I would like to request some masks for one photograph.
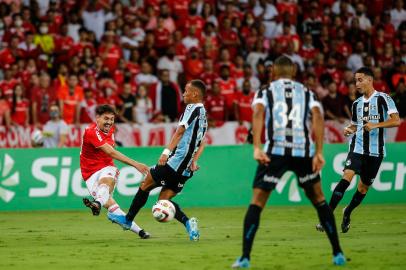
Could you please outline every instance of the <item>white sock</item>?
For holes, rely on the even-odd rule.
[[[118,204],[114,204],[108,208],[108,211],[113,214],[120,215],[127,215],[121,209],[119,205]],[[142,229],[133,221],[131,226],[130,230],[138,234]]]
[[[102,184],[98,186],[96,193],[96,201],[97,201],[102,205],[100,206],[104,206],[107,202],[110,196],[109,191],[109,186],[105,184]]]

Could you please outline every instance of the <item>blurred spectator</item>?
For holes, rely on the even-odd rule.
[[[229,66],[225,65],[222,65],[220,69],[220,77],[216,79],[216,82],[218,82],[221,94],[225,99],[227,111],[231,114],[232,112],[234,95],[237,87],[237,83],[234,79],[230,77],[230,70]]]
[[[363,66],[364,66],[363,60],[364,48],[364,44],[360,41],[359,40],[356,44],[354,52],[351,54],[347,61],[347,65],[346,63],[347,68],[348,68],[354,72]]]
[[[29,122],[29,106],[30,108],[29,100],[24,97],[24,92],[23,87],[21,84],[17,84],[14,88],[13,97],[11,105],[11,123],[15,125],[26,126],[24,127],[28,126]]]
[[[350,116],[346,116],[345,104],[345,100],[344,99],[337,91],[337,86],[335,82],[331,81],[328,85],[328,95],[323,98],[322,102],[325,112],[325,119],[330,120],[337,120],[341,123],[345,123],[345,117],[350,118]]]
[[[98,50],[99,55],[103,61],[103,65],[108,68],[111,74],[117,69],[119,61],[122,57],[122,52],[120,47],[116,44],[115,43],[115,37],[114,32],[110,31],[109,31],[105,33],[105,40],[101,45]]]
[[[373,84],[375,90],[385,93],[389,94],[390,92],[389,86],[388,85],[382,78],[382,71],[380,67],[374,67],[373,70],[374,77]]]
[[[251,86],[250,81],[247,79],[243,81],[242,86],[242,92],[237,92],[236,95],[234,102],[234,112],[236,120],[241,124],[244,122],[248,122],[251,123],[252,121],[252,108],[251,106],[253,98],[255,94],[252,89]]]
[[[214,81],[217,77],[217,74],[214,72],[213,67],[213,63],[212,59],[204,59],[203,69],[203,73],[201,74],[200,79],[205,83],[208,90],[208,92],[210,92],[212,88],[212,85]]]
[[[203,72],[203,63],[199,56],[198,48],[194,47],[193,46],[190,51],[186,60],[184,64],[185,76],[186,81],[193,80],[191,79],[199,78]]]
[[[52,67],[52,54],[54,53],[55,45],[54,37],[50,34],[49,35],[49,30],[48,23],[44,21],[40,23],[39,29],[39,33],[35,35],[34,40],[34,42],[38,47],[40,51],[39,60],[40,58],[40,65],[41,69],[46,69]]]
[[[4,78],[0,83],[0,91],[2,91],[3,96],[7,101],[11,102],[12,100],[14,88],[18,83],[18,80],[13,77],[13,73],[11,69],[12,68],[8,68],[4,70]]]
[[[188,35],[183,38],[182,41],[183,46],[188,50],[190,50],[193,48],[198,48],[200,43],[200,42],[196,34],[196,25],[195,27],[194,25],[189,28]]]
[[[251,66],[249,64],[245,64],[244,66],[243,73],[244,76],[241,78],[237,80],[237,85],[238,89],[243,89],[243,85],[244,81],[248,80],[250,83],[250,87],[252,91],[256,91],[259,90],[260,84],[260,83],[259,79],[255,76],[253,75]]]
[[[132,50],[137,49],[139,45],[139,41],[135,40],[131,31],[131,26],[127,24],[123,26],[123,35],[121,35],[120,40],[120,46],[122,47],[123,51],[124,58],[127,60],[129,60],[130,56]]]
[[[60,112],[58,106],[52,104],[49,111],[50,116],[50,120],[46,122],[44,126],[42,131],[44,138],[44,148],[60,148],[65,146],[65,144],[68,132],[68,127],[66,123],[60,118]]]
[[[396,89],[395,95],[394,96],[394,100],[398,109],[399,113],[399,116],[404,119],[405,119],[406,115],[406,84],[404,78],[401,78],[398,83]]]
[[[399,66],[398,71],[394,74],[392,76],[391,80],[392,84],[395,88],[397,87],[400,80],[403,79],[404,82],[406,82],[406,63],[402,61]]]
[[[43,72],[40,77],[39,83],[39,87],[32,89],[32,94],[31,98],[32,104],[32,109],[33,125],[39,126],[45,124],[49,119],[49,112],[51,105],[56,104],[56,93],[55,89],[51,86],[50,81],[50,77],[47,73]]]
[[[295,53],[294,47],[294,43],[292,41],[288,43],[287,49],[285,55],[289,57],[292,61],[294,63],[295,63],[298,68],[298,71],[303,72],[305,68],[304,63],[302,58],[299,54]]]
[[[94,93],[90,88],[86,88],[84,91],[84,99],[81,101],[80,106],[80,123],[91,123],[95,121],[96,115],[95,111],[97,106],[97,103],[95,98],[94,97]]]
[[[57,90],[57,96],[59,100],[60,114],[61,118],[68,124],[80,124],[80,104],[83,100],[84,96],[82,87],[78,85],[78,77],[74,74],[70,74],[68,78],[67,84],[60,86]]]
[[[0,123],[1,125],[5,125],[8,128],[10,126],[11,122],[10,111],[10,107],[8,102],[4,97],[2,93],[2,91],[0,91]]]
[[[399,26],[403,21],[406,21],[406,11],[404,8],[404,4],[403,0],[396,0],[395,2],[395,6],[390,12],[391,23],[392,23],[396,30]]]
[[[258,40],[255,44],[255,46],[253,50],[249,53],[246,60],[249,65],[250,63],[253,73],[255,74],[259,73],[258,72],[256,68],[258,61],[263,60],[267,57],[267,55],[264,50],[263,46],[263,42],[262,40]]]
[[[358,19],[360,29],[365,31],[370,32],[372,27],[371,22],[368,17],[366,17],[364,4],[359,2],[356,6],[356,11],[355,9],[356,16],[351,20]]]
[[[178,81],[178,77],[182,72],[183,74],[183,66],[179,59],[175,55],[175,47],[171,46],[172,47],[169,47],[166,53],[167,54],[161,57],[160,57],[157,64],[158,70],[162,70],[164,69],[169,70],[170,74],[170,80],[177,83]]]
[[[142,124],[150,122],[152,115],[153,108],[151,99],[148,96],[148,90],[146,86],[144,85],[140,85],[137,92],[136,97],[135,111],[136,113],[136,121],[138,124]]]
[[[83,20],[84,26],[89,30],[94,32],[98,41],[100,41],[105,31],[105,26],[107,22],[114,19],[114,15],[108,11],[110,7],[109,7],[108,3],[101,8],[97,8],[97,3],[103,4],[103,1],[85,1],[81,11],[81,15]]]
[[[31,32],[26,32],[25,38],[24,41],[20,42],[18,46],[20,57],[24,58],[25,59],[31,58],[35,59],[38,57],[39,53],[38,47],[34,42],[34,34]]]
[[[154,29],[154,33],[155,47],[157,50],[159,55],[162,56],[166,51],[171,44],[172,40],[171,37],[171,33],[166,29],[164,25],[165,19],[162,17],[158,17],[157,23],[157,27]]]
[[[148,86],[150,85],[158,82],[158,78],[154,75],[152,73],[152,69],[151,64],[144,60],[141,64],[141,68],[140,73],[136,75],[135,80],[138,85],[143,84],[147,84]]]
[[[348,95],[345,96],[345,107],[344,105],[345,112],[347,116],[351,116],[352,114],[352,106],[353,102],[361,95],[357,92],[354,81],[348,84]],[[374,80],[375,82],[375,79]]]
[[[209,124],[210,127],[221,126],[227,119],[227,114],[226,101],[223,95],[221,95],[221,91],[219,83],[216,81],[214,81],[212,86],[212,90],[210,94],[206,97],[205,107],[207,111],[207,115]]]
[[[136,101],[135,97],[132,93],[132,88],[131,84],[128,82],[123,85],[123,90],[119,97],[121,100],[121,104],[122,104],[119,110],[119,121],[126,123],[135,123],[136,121],[136,112],[135,107]]]
[[[151,85],[149,96],[151,99],[153,106],[154,115],[162,115],[165,119],[165,121],[170,121],[172,122],[176,120],[181,112],[181,92],[178,85],[170,80],[169,70],[160,70],[160,79],[158,83]]]

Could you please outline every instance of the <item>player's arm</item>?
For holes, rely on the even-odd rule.
[[[179,125],[171,139],[170,142],[164,150],[161,155],[158,161],[158,164],[161,165],[165,165],[169,157],[169,156],[178,144],[180,141],[186,129],[185,128],[183,125]]]
[[[99,147],[98,148],[100,149],[109,156],[114,159],[122,162],[135,168],[143,174],[145,175],[148,174],[149,170],[147,166],[145,164],[134,161],[136,160],[131,159],[118,151],[112,147],[112,146],[107,143],[106,143]]]
[[[393,113],[389,115],[389,119],[383,122],[374,123],[370,122],[364,125],[364,129],[367,131],[371,131],[372,129],[379,128],[385,128],[398,127],[401,123],[400,118],[398,113]]]
[[[253,135],[254,155],[254,159],[258,161],[261,164],[266,164],[270,162],[270,160],[266,153],[264,153],[261,147],[261,136],[264,123],[264,115],[265,107],[262,103],[258,103],[254,105],[253,112],[252,131]]]
[[[312,125],[314,133],[315,139],[315,146],[316,150],[315,154],[313,158],[313,171],[317,172],[321,170],[325,163],[323,155],[323,150],[324,128],[324,120],[322,112],[320,107],[319,106],[315,106],[311,108],[312,114]]]
[[[192,171],[196,171],[200,168],[197,164],[197,162],[199,158],[203,152],[203,151],[205,147],[205,143],[206,142],[202,141],[198,149],[193,158],[192,162],[190,166],[190,170]]]

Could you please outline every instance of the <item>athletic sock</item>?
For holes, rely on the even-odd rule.
[[[109,212],[116,215],[121,215],[125,216],[126,215],[124,211],[122,210],[118,204],[111,205],[108,209]],[[132,222],[132,226],[131,224],[130,230],[138,234],[142,229],[133,221]]]
[[[260,215],[262,210],[262,208],[256,205],[252,204],[251,204],[248,209],[244,220],[243,241],[243,253],[242,258],[247,258],[249,261],[252,247],[256,232],[259,226],[260,219]]]
[[[315,205],[314,205],[317,211],[320,222],[324,229],[328,237],[333,249],[333,254],[335,255],[340,252],[342,252],[339,243],[335,220],[332,209],[327,205],[326,201],[323,201],[319,203]]]
[[[350,203],[346,208],[344,212],[345,217],[346,216],[350,216],[352,212],[362,201],[365,198],[366,194],[363,194],[357,190],[355,194],[354,194],[352,199]]]
[[[148,199],[149,193],[150,192],[144,191],[140,188],[139,188],[137,193],[136,194],[133,199],[129,210],[126,216],[126,219],[129,220],[133,221],[135,217],[139,211],[146,203]]]
[[[181,209],[178,204],[173,201],[171,201],[172,203],[175,207],[176,211],[175,215],[175,219],[182,223],[186,228],[186,224],[189,219]]]
[[[346,190],[350,184],[350,182],[343,179],[342,178],[335,188],[331,197],[329,205],[332,210],[334,211],[338,204],[341,200],[343,197]]]
[[[100,184],[102,185],[99,185],[96,191],[96,197],[95,201],[100,203],[101,206],[104,206],[107,202],[110,196],[109,190],[109,186],[105,184]]]

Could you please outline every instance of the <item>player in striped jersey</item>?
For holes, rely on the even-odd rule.
[[[207,129],[206,111],[203,104],[206,88],[205,84],[199,80],[192,80],[186,86],[184,96],[184,102],[188,104],[179,122],[178,127],[169,144],[163,152],[158,160],[158,164],[150,169],[150,173],[145,178],[133,200],[125,220],[118,216],[116,222],[125,226],[133,221],[138,212],[146,203],[151,190],[156,187],[163,186],[159,196],[159,200],[170,200],[178,193],[182,190],[185,183],[199,168],[197,161],[204,149],[204,139]],[[171,201],[174,205],[176,209],[175,218],[186,227],[190,240],[199,241],[199,233],[196,218],[188,218],[182,211],[177,203]]]
[[[250,264],[250,255],[253,242],[259,223],[261,211],[265,206],[270,194],[284,173],[289,170],[293,171],[298,177],[299,185],[305,190],[306,196],[310,199],[317,211],[321,223],[327,228],[326,232],[333,248],[333,263],[339,265],[345,264],[345,258],[340,247],[333,213],[326,202],[321,188],[319,172],[325,163],[322,152],[324,123],[321,106],[312,93],[301,84],[293,80],[295,73],[295,65],[287,56],[281,56],[274,61],[273,74],[276,80],[264,89],[258,91],[253,101],[253,125],[254,157],[259,163],[253,185],[253,196],[244,220],[243,239],[243,249],[242,256],[235,261],[232,268],[248,268]],[[265,114],[266,140],[264,150],[260,149],[262,128]],[[311,135],[313,129],[316,141],[314,146]]]
[[[340,181],[334,189],[329,205],[333,211],[341,200],[344,194],[355,174],[360,176],[357,189],[349,205],[344,209],[343,218],[341,226],[342,232],[345,233],[350,229],[350,216],[352,212],[363,200],[370,186],[373,182],[377,174],[383,158],[386,154],[385,145],[385,128],[395,127],[400,125],[399,115],[394,102],[391,97],[384,93],[376,91],[373,87],[373,71],[365,66],[356,71],[354,76],[357,89],[363,96],[354,101],[352,108],[352,118],[350,126],[344,128],[344,135],[352,137],[349,144],[349,152],[345,163],[344,172]],[[324,230],[323,225],[319,224],[315,228],[320,231]]]

